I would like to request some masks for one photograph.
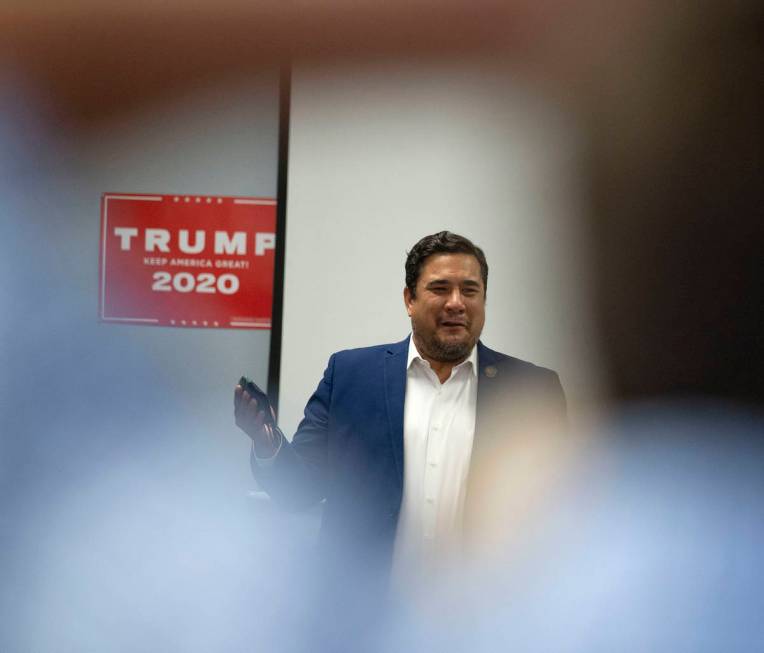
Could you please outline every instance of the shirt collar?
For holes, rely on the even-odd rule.
[[[409,339],[407,365],[407,370],[411,368],[412,363],[417,360],[421,361],[429,366],[429,364],[419,353],[414,342],[413,333]],[[478,364],[477,355],[477,347],[473,347],[467,359],[453,368],[456,369],[463,367],[464,366],[468,366],[473,376],[477,377]]]

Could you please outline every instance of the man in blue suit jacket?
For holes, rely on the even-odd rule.
[[[483,324],[488,268],[482,251],[467,239],[446,231],[423,238],[408,254],[404,299],[412,324],[412,338],[393,344],[342,351],[332,355],[320,384],[306,406],[305,415],[291,443],[263,425],[264,417],[254,398],[237,386],[235,399],[237,424],[253,439],[252,467],[254,475],[273,500],[289,508],[306,507],[325,499],[320,542],[327,555],[383,571],[389,569],[406,484],[404,458],[410,436],[404,423],[410,344],[441,383],[449,381],[456,367],[477,350],[477,397],[473,400],[474,436],[467,484],[472,483],[481,460],[491,456],[498,438],[505,438],[513,423],[522,423],[526,414],[541,409],[563,418],[566,402],[556,373],[489,349],[478,340]],[[465,520],[469,521],[470,503],[475,501],[474,492],[467,487]]]

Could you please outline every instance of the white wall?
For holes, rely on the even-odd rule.
[[[292,97],[280,419],[285,432],[292,433],[332,351],[398,340],[410,331],[402,301],[405,253],[421,236],[444,229],[464,234],[485,249],[489,265],[487,320],[482,340],[491,347],[558,370],[571,400],[584,402],[596,392],[595,356],[589,335],[585,268],[580,255],[586,248],[578,221],[583,209],[578,197],[576,133],[563,114],[506,73],[482,68],[479,63],[450,63],[437,66],[387,65],[294,70]]]

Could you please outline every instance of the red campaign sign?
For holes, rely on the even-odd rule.
[[[101,207],[100,298],[100,319],[105,322],[200,328],[270,328],[275,246],[276,200],[264,198],[103,193]]]

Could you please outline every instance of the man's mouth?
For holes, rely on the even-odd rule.
[[[463,320],[441,320],[441,326],[453,328],[454,327],[462,327],[467,328],[467,323]]]

